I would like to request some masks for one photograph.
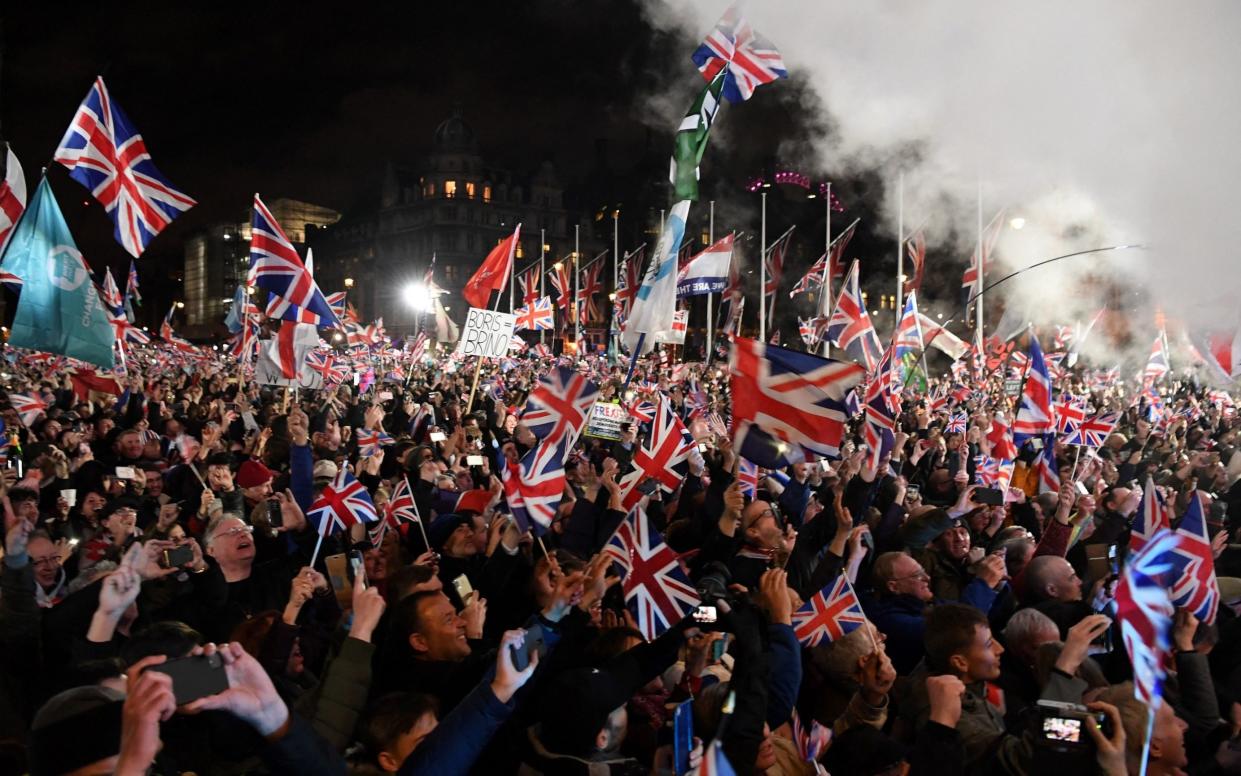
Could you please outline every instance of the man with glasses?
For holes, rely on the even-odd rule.
[[[37,604],[42,608],[50,608],[61,601],[64,595],[67,578],[60,549],[52,540],[46,531],[37,530],[30,533],[27,545],[27,552],[33,572],[35,586],[34,591]]]
[[[808,589],[821,553],[835,535],[839,522],[832,507],[825,506],[823,512],[804,525],[800,534],[788,524],[777,505],[763,500],[755,500],[741,512],[741,539],[743,546],[728,563],[732,581],[755,591],[763,573],[774,565],[783,567],[788,573],[788,586],[806,598],[816,592]]]

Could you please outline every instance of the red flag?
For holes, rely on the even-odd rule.
[[[501,291],[506,287],[511,271],[520,230],[520,223],[512,235],[499,242],[486,257],[479,268],[466,284],[462,293],[463,298],[473,307],[486,308],[491,291]]]

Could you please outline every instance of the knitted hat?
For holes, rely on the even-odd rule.
[[[261,463],[252,459],[243,462],[237,473],[236,480],[237,485],[244,489],[260,486],[274,479],[274,473]]]
[[[92,685],[73,688],[52,697],[37,712],[32,723],[29,754],[31,775],[67,773],[116,755],[120,748],[124,694],[105,687]]]

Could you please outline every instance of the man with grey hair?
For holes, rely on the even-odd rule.
[[[1002,673],[999,685],[1004,691],[1006,706],[1005,718],[1010,724],[1019,719],[1023,710],[1037,701],[1041,693],[1035,670],[1036,658],[1041,645],[1060,641],[1060,632],[1054,621],[1035,608],[1023,608],[1013,614],[1002,631],[1002,640],[1006,649],[1001,658]]]

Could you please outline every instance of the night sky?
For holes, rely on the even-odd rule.
[[[608,138],[610,167],[631,169],[650,143],[662,158],[670,152],[675,120],[651,114],[651,95],[683,92],[686,107],[702,84],[689,57],[698,41],[652,30],[635,3],[598,0],[537,0],[530,2],[415,3],[399,13],[362,4],[290,3],[212,4],[208,7],[161,3],[90,4],[44,3],[9,4],[2,17],[4,50],[0,84],[0,129],[25,167],[31,190],[96,74],[103,74],[112,95],[142,133],[157,165],[174,184],[201,203],[159,236],[138,263],[144,284],[169,299],[176,291],[170,279],[181,269],[183,239],[209,223],[243,219],[255,190],[266,198],[293,197],[349,212],[376,202],[385,162],[414,163],[427,151],[433,129],[460,104],[489,164],[523,172],[550,158],[567,187],[583,179],[594,159],[596,138]],[[795,77],[760,92],[740,110],[727,105],[704,165],[704,178],[720,200],[735,197],[734,212],[752,208],[754,197],[741,191],[745,180],[781,155],[799,157],[815,127],[814,99]],[[102,209],[58,165],[48,174],[75,236],[92,267],[125,268],[129,256],[111,239],[111,225]],[[861,201],[865,181],[843,184],[845,203]]]

